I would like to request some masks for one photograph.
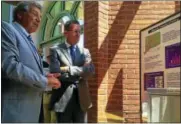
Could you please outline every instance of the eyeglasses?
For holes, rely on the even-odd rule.
[[[75,33],[79,33],[80,35],[81,31],[79,30],[67,30]]]

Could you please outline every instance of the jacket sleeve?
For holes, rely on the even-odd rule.
[[[47,81],[46,77],[38,73],[37,73],[32,69],[23,64],[20,60],[18,45],[18,44],[15,32],[12,27],[8,24],[4,22],[2,22],[1,33],[1,42],[2,44],[1,49],[2,54],[1,52],[2,57],[1,64],[2,72],[4,77],[2,78],[7,78],[12,80],[16,80],[16,82],[19,82],[31,87],[41,90],[45,89],[46,85],[47,85]]]
[[[60,70],[60,65],[61,67],[59,56],[56,49],[58,48],[56,48],[57,46],[54,47],[50,48],[50,63],[49,67],[50,69],[50,73],[61,73],[61,75],[59,79],[62,83],[65,82],[72,82],[78,79],[76,78],[78,77],[72,76],[71,79],[69,73],[63,72]]]
[[[89,51],[89,50],[84,48],[83,55],[84,53],[84,65],[80,66],[71,66],[69,67],[70,75],[73,76],[79,76],[85,78],[87,78],[95,73],[95,69],[93,64],[92,62],[91,55]]]
[[[50,66],[49,64],[50,73],[60,73],[60,63],[57,52],[56,53],[56,48],[57,46],[50,48]]]

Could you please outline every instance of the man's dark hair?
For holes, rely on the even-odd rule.
[[[70,29],[71,24],[76,24],[80,25],[80,23],[76,20],[69,20],[71,21],[67,21],[64,26],[65,30],[65,31],[69,31]]]
[[[17,14],[21,12],[27,12],[30,8],[30,7],[34,6],[32,7],[38,7],[36,8],[40,9],[40,12],[42,10],[42,6],[38,3],[33,1],[26,1],[18,3],[18,5],[14,8],[13,13],[13,21],[18,21],[18,19]]]

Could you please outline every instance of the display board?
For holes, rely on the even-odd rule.
[[[181,50],[180,30],[181,24],[181,12],[172,15],[146,28],[140,31],[140,72],[141,94],[141,102],[142,118],[146,121],[147,121],[148,115],[148,95],[147,88],[179,88],[180,90],[180,70],[181,64],[180,60]]]

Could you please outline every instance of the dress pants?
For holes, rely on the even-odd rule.
[[[40,113],[39,118],[39,123],[43,123],[44,118],[43,113],[43,103],[41,103]]]
[[[87,117],[85,112],[83,112],[80,106],[78,94],[78,90],[76,87],[73,92],[73,94],[64,112],[56,112],[57,120],[58,123],[86,123],[87,121]]]
[[[51,91],[44,91],[43,96],[43,107],[44,121],[42,122],[47,123],[56,123],[56,115],[54,111],[50,110],[49,111],[49,106],[50,100],[52,93]]]

